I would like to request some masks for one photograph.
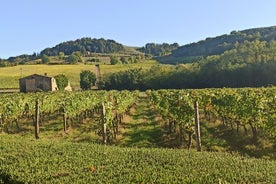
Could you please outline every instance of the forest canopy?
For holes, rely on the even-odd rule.
[[[161,44],[151,43],[147,43],[144,47],[140,48],[138,48],[138,50],[146,54],[148,54],[154,56],[164,56],[170,54],[171,54],[171,52],[179,47],[179,44],[177,43],[170,44],[166,43]]]
[[[106,40],[102,38],[100,39],[82,38],[74,41],[69,41],[61,43],[52,48],[47,48],[43,50],[40,54],[42,55],[44,54],[50,56],[56,56],[61,52],[62,52],[66,55],[70,55],[74,52],[78,51],[84,54],[89,52],[94,53],[113,53],[117,52],[124,51],[124,46],[121,44],[113,40]]]

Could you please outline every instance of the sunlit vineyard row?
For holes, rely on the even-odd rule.
[[[206,122],[211,122],[211,119],[218,119],[225,125],[231,127],[236,127],[238,132],[239,128],[247,130],[248,126],[252,134],[252,138],[253,142],[256,142],[258,138],[258,132],[260,131],[276,141],[276,88],[254,88],[232,89],[228,89],[212,89],[190,90],[169,90],[147,91],[149,97],[156,110],[162,114],[163,118],[168,120],[170,129],[177,128],[186,132],[191,135],[194,130],[194,103],[198,101],[201,116]],[[176,125],[178,127],[172,127]]]
[[[31,120],[35,119],[37,106],[39,106],[39,114],[40,118],[39,123],[42,124],[43,119],[56,118],[56,116],[62,115],[64,120],[64,132],[67,129],[66,124],[67,121],[74,121],[74,118],[83,119],[88,117],[92,117],[97,113],[100,117],[99,124],[104,126],[108,129],[113,129],[115,134],[123,115],[135,102],[138,95],[138,91],[131,92],[127,91],[108,91],[110,92],[100,91],[95,92],[91,91],[86,92],[76,92],[72,93],[68,92],[48,93],[12,94],[2,94],[0,102],[0,127],[2,131],[10,123],[14,123],[19,124],[27,119]]]

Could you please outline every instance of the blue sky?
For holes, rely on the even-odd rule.
[[[160,43],[166,42],[171,43],[177,42],[181,45],[199,41],[208,37],[212,37],[227,34],[234,30],[241,30],[250,28],[272,26],[276,25],[276,0],[2,0],[0,3],[0,58],[6,58],[23,54],[31,54],[39,52],[47,47],[52,47],[64,41],[73,40],[84,37],[112,39],[127,46],[142,46],[149,42]]]

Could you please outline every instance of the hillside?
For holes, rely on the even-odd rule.
[[[72,64],[50,65],[32,64],[24,65],[19,65],[11,67],[0,67],[0,89],[7,88],[18,88],[18,79],[25,76],[31,75],[35,73],[40,74],[44,74],[45,72],[50,76],[54,76],[60,74],[64,74],[69,78],[72,88],[79,89],[79,75],[82,70],[88,70],[95,71],[95,67],[94,64]],[[104,75],[108,73],[112,73],[137,68],[143,68],[147,69],[157,64],[154,60],[147,60],[141,63],[125,64],[112,65],[106,64],[101,64],[101,74]]]
[[[256,40],[263,41],[268,43],[276,38],[276,26],[272,26],[270,27],[256,28],[239,31],[232,31],[231,33],[211,38],[207,38],[198,42],[192,43],[186,45],[180,46],[176,43],[171,44],[165,43],[161,44],[151,43],[147,43],[142,47],[134,47],[126,46],[113,40],[100,38],[100,39],[85,37],[87,38],[82,38],[72,41],[68,41],[58,44],[53,47],[46,48],[38,54],[35,53],[31,55],[24,54],[19,56],[11,57],[7,61],[13,62],[17,62],[34,60],[39,58],[43,55],[52,56],[57,56],[61,53],[66,55],[70,55],[75,52],[80,52],[84,56],[88,56],[95,53],[114,54],[123,54],[132,55],[147,54],[156,57],[162,63],[167,63],[171,64],[180,63],[189,63],[200,60],[208,56],[214,55],[218,55],[235,48],[236,43],[243,43],[246,41],[251,42]]]
[[[126,46],[113,40],[107,39],[86,38],[83,38],[72,41],[68,41],[60,43],[53,47],[46,48],[39,53],[35,53],[31,55],[26,54],[10,57],[6,60],[0,59],[0,67],[28,64],[37,64],[41,63],[41,59],[46,56],[47,57],[51,57],[50,60],[54,60],[54,64],[62,64],[66,63],[71,55],[77,55],[81,57],[84,62],[88,61],[105,60],[105,58],[114,56],[120,59],[120,57],[128,57],[126,59],[132,60],[136,58],[134,57],[140,58],[144,58],[145,53],[139,51],[139,47]]]
[[[197,61],[205,57],[212,55],[219,55],[223,53],[228,50],[234,49],[236,43],[243,43],[247,41],[251,42],[256,40],[270,42],[276,38],[276,25],[271,27],[257,28],[240,31],[233,31],[229,34],[226,34],[212,38],[207,38],[204,40],[194,43],[189,44],[182,46],[175,50],[173,50],[171,55],[163,58],[159,58],[160,61],[166,63],[187,63]]]

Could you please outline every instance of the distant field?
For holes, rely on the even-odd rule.
[[[12,67],[8,67],[0,68],[0,88],[19,88],[18,79],[32,74],[39,74],[44,75],[46,72],[48,76],[54,76],[60,74],[64,74],[69,78],[71,85],[73,88],[77,88],[79,85],[79,75],[82,70],[88,70],[95,71],[95,67],[96,66],[92,65],[76,64],[78,65],[20,65]],[[140,67],[145,68],[149,68],[157,63],[156,61],[151,60],[141,63],[122,65],[102,65],[100,66],[101,70],[101,74],[111,73],[112,72],[116,72],[133,68],[138,68]]]

